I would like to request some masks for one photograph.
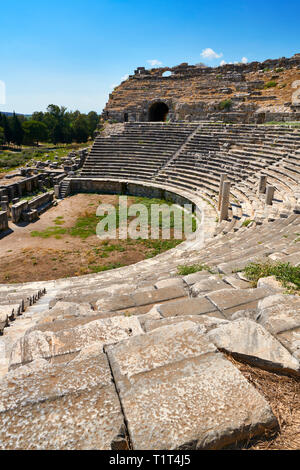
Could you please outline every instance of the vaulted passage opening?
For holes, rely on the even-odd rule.
[[[167,105],[163,102],[157,102],[153,104],[152,104],[150,108],[149,109],[149,113],[148,118],[149,122],[157,122],[162,121],[162,122],[166,121],[167,115],[169,111],[169,109]]]

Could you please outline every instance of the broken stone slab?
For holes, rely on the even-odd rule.
[[[231,319],[232,314],[239,310],[256,308],[259,300],[270,294],[269,289],[257,288],[252,289],[226,289],[217,291],[212,293],[206,294],[207,299],[209,299],[218,309],[222,311],[227,319]]]
[[[144,331],[148,332],[161,327],[174,324],[179,323],[183,321],[190,321],[200,326],[202,332],[205,333],[212,329],[224,324],[228,324],[228,321],[217,317],[212,317],[205,315],[186,315],[182,317],[178,316],[179,317],[172,317],[156,319],[152,319],[145,321],[144,326]]]
[[[66,355],[77,352],[95,342],[102,346],[120,341],[130,336],[144,334],[137,317],[125,317],[117,316],[106,319],[101,319],[90,322],[87,324],[54,333],[49,331],[44,332],[38,331],[33,331],[18,340],[12,350],[10,358],[10,368],[17,365],[26,363],[38,358],[50,358],[55,356]]]
[[[220,350],[229,352],[235,357],[262,368],[287,373],[300,375],[300,368],[299,361],[291,355],[287,349],[264,328],[255,322],[248,319],[238,319],[216,328],[207,333],[209,340],[215,344]]]
[[[159,312],[156,307],[155,305],[148,313],[142,315],[138,315],[137,317],[143,329],[145,330],[145,323],[149,321],[155,321],[161,319],[161,316]]]
[[[285,289],[283,288],[281,283],[278,281],[277,281],[275,276],[267,276],[269,277],[261,278],[259,279],[257,285],[258,288],[263,288],[268,289],[272,292],[284,292]]]
[[[160,314],[164,317],[169,317],[191,315],[197,315],[208,314],[212,313],[214,317],[215,316],[222,316],[217,310],[217,308],[208,300],[204,296],[200,297],[194,298],[189,298],[175,301],[162,304],[157,307]]]
[[[259,317],[258,315],[257,321],[269,331],[273,334],[275,334],[300,327],[300,297],[295,295],[289,295],[275,294],[264,299],[259,302],[258,307]]]
[[[244,280],[234,276],[227,276],[222,280],[227,283],[232,287],[238,289],[247,289],[252,286],[251,285],[250,282]]]
[[[221,279],[216,276],[209,276],[209,277],[195,283],[191,288],[191,293],[193,297],[198,297],[198,296],[207,292],[213,292],[222,289],[228,289],[231,287],[228,285]]]
[[[289,351],[294,357],[300,360],[300,300],[299,296],[293,295],[288,295],[276,294],[266,298],[264,300],[259,302],[258,311],[259,315],[257,321],[275,336]]]
[[[136,337],[106,348],[109,360],[125,416],[132,445],[134,450],[187,449],[219,449],[235,442],[253,437],[275,427],[277,422],[267,402],[230,362],[209,343],[197,326],[189,327],[190,321],[156,329],[142,338]]]

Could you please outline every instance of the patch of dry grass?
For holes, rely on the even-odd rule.
[[[230,356],[227,356],[234,364],[251,384],[263,395],[270,404],[274,414],[277,418],[279,425],[279,430],[260,437],[253,441],[243,444],[241,448],[255,450],[300,450],[300,378],[286,376],[270,372],[238,362]]]

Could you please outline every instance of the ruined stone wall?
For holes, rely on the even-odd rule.
[[[149,109],[154,103],[163,102],[168,106],[169,110],[167,119],[173,121],[190,121],[207,120],[231,122],[258,123],[270,121],[293,121],[300,120],[300,82],[298,88],[298,94],[296,81],[300,79],[300,55],[297,54],[291,58],[284,58],[273,60],[268,60],[262,63],[254,62],[247,64],[228,64],[215,68],[184,64],[171,68],[166,67],[147,70],[141,66],[127,80],[122,82],[109,96],[109,100],[103,112],[102,118],[111,122],[138,121],[149,121]],[[170,72],[171,76],[164,76],[165,72]],[[269,86],[272,81],[276,86]]]
[[[7,211],[1,211],[0,214],[0,233],[7,230],[8,228],[8,216]]]

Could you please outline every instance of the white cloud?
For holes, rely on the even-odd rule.
[[[156,59],[151,59],[153,60],[147,60],[148,63],[153,67],[162,65],[162,62]]]
[[[246,57],[243,57],[241,60],[242,63],[245,64],[249,61],[248,60]]]
[[[125,74],[125,75],[121,77],[121,81],[124,81],[128,79],[129,75],[127,74]]]
[[[228,63],[224,60],[223,59],[220,63],[220,66],[223,66],[224,65]]]
[[[113,90],[119,85],[115,84],[111,84],[110,87],[111,90]]]
[[[223,53],[219,53],[219,54],[214,51],[214,50],[210,48],[207,48],[203,50],[200,55],[204,58],[209,60],[216,59],[223,57]]]

